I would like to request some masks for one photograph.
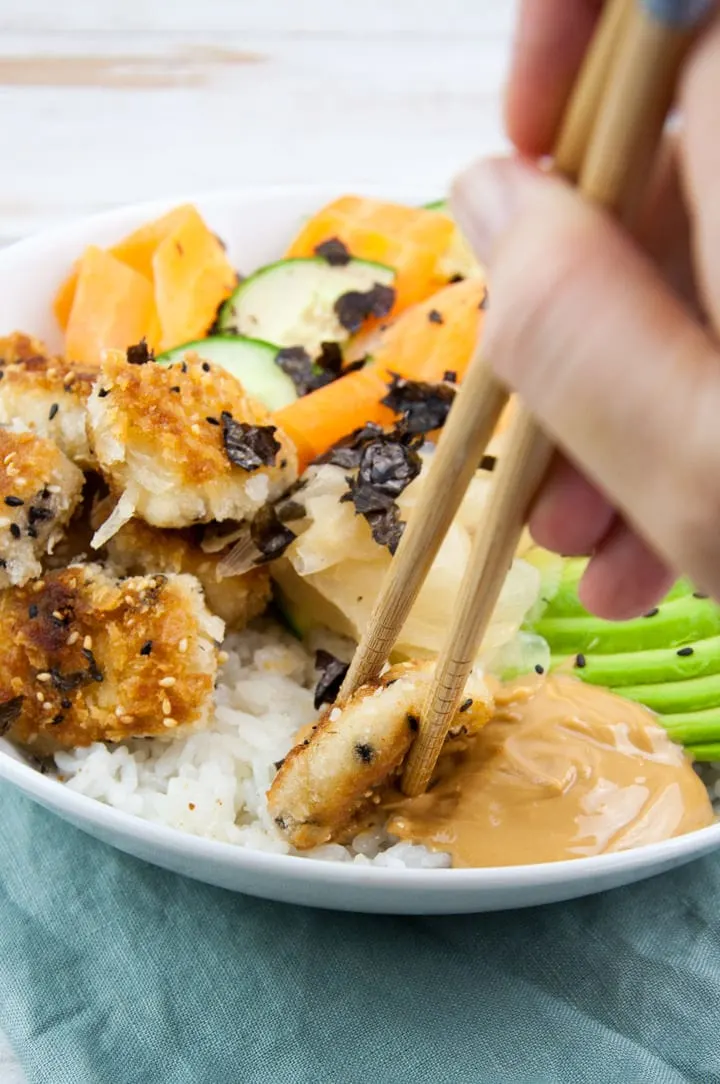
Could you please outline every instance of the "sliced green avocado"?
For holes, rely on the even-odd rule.
[[[720,607],[704,596],[696,593],[686,579],[679,580],[659,606],[642,617],[624,622],[612,622],[599,619],[586,612],[576,590],[588,561],[579,558],[565,559],[560,572],[538,553],[538,567],[547,566],[544,610],[529,626],[547,641],[551,652],[551,670],[563,668],[587,683],[603,686],[658,713],[658,718],[674,740],[686,745],[696,759],[711,760],[720,756]]]

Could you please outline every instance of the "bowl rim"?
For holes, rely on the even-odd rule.
[[[290,882],[371,885],[380,889],[405,889],[434,894],[455,890],[538,888],[618,876],[626,872],[677,864],[695,854],[699,857],[720,844],[720,820],[701,829],[625,851],[532,864],[471,868],[400,868],[313,859],[265,851],[195,835],[161,823],[144,819],[77,792],[6,751],[0,742],[0,777],[46,808],[79,823],[89,823],[116,836],[133,839],[177,857],[201,862],[209,860],[223,870],[280,876]],[[76,233],[122,226],[127,219],[154,215],[180,203],[194,203],[206,207],[262,201],[328,198],[328,193],[355,192],[393,199],[417,199],[418,204],[429,198],[419,186],[359,183],[353,184],[282,184],[216,189],[123,205],[69,221],[21,240],[0,251],[0,275],[18,260],[41,254],[47,245],[72,240]]]

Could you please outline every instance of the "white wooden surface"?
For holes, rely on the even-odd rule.
[[[61,221],[134,200],[247,184],[337,180],[338,184],[410,179],[441,196],[453,171],[473,156],[503,148],[500,102],[516,0],[246,0],[0,0],[0,113],[3,131],[3,160],[0,172],[0,244]],[[0,1032],[0,1084],[22,1084],[24,1078]]]

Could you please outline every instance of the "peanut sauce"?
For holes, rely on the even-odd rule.
[[[478,867],[547,862],[625,850],[680,835],[711,824],[715,818],[707,792],[682,749],[672,742],[647,708],[570,677],[560,675],[543,678],[524,678],[498,689],[495,716],[463,749],[442,755],[429,791],[412,800],[386,791],[382,804],[389,816],[388,830],[399,837],[451,855],[454,867]]]

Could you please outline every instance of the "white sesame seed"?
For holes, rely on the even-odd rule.
[[[6,472],[8,477],[16,478],[19,474],[18,468],[17,470],[12,464],[6,467]]]
[[[118,705],[115,710],[115,715],[119,718],[125,714],[126,714],[124,707]]]
[[[168,728],[172,728],[177,726],[177,720],[171,717],[167,717],[163,719],[163,725]]]
[[[79,633],[77,630],[73,630],[69,635],[66,644],[70,646],[74,645],[79,639]]]
[[[52,494],[60,494],[62,491],[60,485],[49,485],[45,488],[47,488],[48,492]]]
[[[193,423],[190,427],[192,432],[196,435],[200,433],[200,428],[198,424],[197,423]]]
[[[134,722],[134,718],[131,714],[126,714],[121,717],[121,722],[127,724],[131,724]]]
[[[38,593],[44,589],[45,585],[44,580],[37,580],[33,585],[33,592]]]
[[[163,714],[170,716],[172,708],[171,703],[168,698],[163,698],[162,705],[161,704]]]
[[[165,688],[169,688],[175,685],[177,679],[173,676],[166,676],[159,681],[160,687]]]
[[[186,653],[188,648],[188,641],[185,637],[178,643],[178,653],[182,654]]]
[[[131,606],[135,604],[136,600],[131,594],[127,594],[124,596],[124,600],[127,605]]]
[[[46,672],[41,672],[36,675],[37,680],[40,682],[48,682],[52,679],[50,673]]]
[[[42,692],[38,691],[36,695],[37,700],[42,704],[45,700],[44,694]]]
[[[83,640],[83,649],[87,651],[91,650],[93,643],[91,635],[86,635]]]
[[[54,618],[59,621],[63,621],[63,615],[58,610],[54,610],[52,614],[53,618]]]
[[[53,710],[53,706],[51,702],[47,701],[45,701],[42,705],[42,709],[45,711],[51,711]]]

